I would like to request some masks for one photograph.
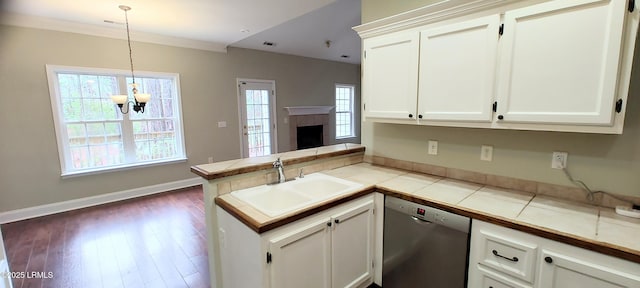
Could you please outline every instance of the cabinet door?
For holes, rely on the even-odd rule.
[[[330,262],[330,251],[331,247],[329,231],[330,218],[325,218],[270,240],[269,246],[271,252],[270,275],[270,287],[277,288],[297,288],[301,287],[318,288],[327,288],[331,287]]]
[[[494,101],[494,86],[496,70],[496,63],[500,15],[485,17],[432,29],[421,32],[420,41],[419,87],[418,106],[419,116],[427,120],[477,121],[488,122],[492,121],[492,105]]]
[[[543,250],[540,271],[540,279],[538,287],[551,288],[579,288],[594,287],[603,288],[640,287],[640,278],[636,275],[630,275],[612,268],[608,267],[606,261],[599,263],[584,260],[553,252]]]
[[[557,0],[507,12],[504,16],[504,35],[500,41],[501,56],[500,61],[498,105],[498,122],[520,122],[550,124],[578,124],[611,126],[613,121],[614,105],[616,101],[617,78],[619,73],[619,60],[622,44],[627,1],[617,0]]]
[[[418,42],[419,34],[415,32],[399,32],[392,34],[365,39],[363,44],[364,48],[363,74],[364,116],[369,117],[397,119],[416,119],[418,63]]]
[[[358,287],[366,281],[371,281],[373,276],[372,270],[373,252],[374,221],[373,212],[374,206],[373,199],[367,202],[332,217],[334,224],[332,235],[332,287],[336,288],[351,287]]]

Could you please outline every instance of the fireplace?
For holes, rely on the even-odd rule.
[[[297,127],[297,149],[302,149],[313,148],[323,146],[323,125],[315,125],[311,126],[307,126]]]
[[[329,115],[330,111],[335,107],[331,106],[299,106],[297,107],[285,107],[288,113],[289,130],[290,136],[290,150],[297,150],[316,147],[330,145]]]

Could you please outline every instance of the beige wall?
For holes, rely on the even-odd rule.
[[[126,41],[92,36],[0,25],[0,132],[0,212],[109,193],[197,177],[188,170],[191,165],[206,163],[209,156],[213,156],[216,162],[240,157],[236,78],[275,79],[277,92],[278,140],[281,152],[289,150],[288,127],[284,122],[283,106],[312,105],[334,105],[334,83],[354,83],[359,94],[360,66],[242,49],[230,48],[227,54],[207,51],[133,42],[134,62],[137,70],[180,73],[180,78],[186,146],[188,162],[71,178],[61,179],[59,160],[44,64],[122,69],[129,69]],[[217,128],[216,122],[228,121],[228,128]]]
[[[435,3],[439,2],[443,2],[443,0],[403,0],[399,1],[381,0],[362,0],[361,4],[362,8],[361,19],[363,24],[369,22],[390,16],[411,10]]]
[[[640,197],[640,79],[640,57],[636,51],[632,80],[626,112],[625,126],[623,135],[608,135],[550,132],[518,131],[415,126],[409,125],[377,124],[363,121],[362,144],[366,146],[369,154],[505,176],[571,186],[561,170],[551,169],[551,152],[556,151],[565,151],[569,153],[568,166],[574,178],[583,180],[593,189]],[[392,12],[400,12],[418,7],[399,5],[400,1],[364,0],[363,5],[363,23],[366,11],[368,19],[391,16]],[[480,145],[494,145],[494,162],[480,161]],[[434,156],[427,155],[427,140],[439,140],[439,155]],[[395,9],[388,8],[392,1]],[[422,0],[425,5],[433,1]],[[408,1],[414,5],[421,1]]]

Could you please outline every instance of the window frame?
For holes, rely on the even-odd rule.
[[[335,107],[334,111],[336,118],[335,131],[335,139],[338,140],[353,138],[357,137],[355,130],[355,103],[356,85],[352,84],[346,84],[336,83],[334,89],[334,101]],[[350,107],[349,112],[338,112],[337,99],[337,92],[338,88],[348,88],[351,90],[350,103]],[[350,134],[346,136],[338,137],[338,126],[337,115],[340,113],[349,113],[351,117]]]
[[[171,79],[174,84],[172,93],[176,95],[173,103],[178,114],[175,118],[179,123],[175,124],[176,150],[175,157],[153,160],[138,161],[115,165],[77,169],[73,169],[71,163],[71,154],[67,129],[63,128],[64,123],[58,74],[62,73],[79,74],[86,74],[100,76],[113,76],[117,78],[119,93],[128,95],[128,88],[126,84],[126,79],[131,76],[131,70],[85,67],[54,65],[46,64],[46,72],[48,81],[50,98],[59,157],[62,178],[103,173],[145,167],[178,163],[187,161],[180,89],[180,81],[178,73],[142,71],[136,71],[136,77],[143,78],[162,78]],[[136,119],[130,119],[129,115],[135,112],[130,108],[129,114],[123,114],[120,121],[123,126],[121,127],[122,141],[133,141],[133,131],[126,127],[131,126]],[[130,156],[125,153],[125,161],[130,160]],[[124,135],[131,132],[129,136]]]

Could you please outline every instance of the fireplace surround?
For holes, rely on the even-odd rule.
[[[330,145],[329,113],[333,110],[334,106],[299,106],[295,107],[285,107],[288,113],[290,137],[290,150],[297,150],[313,147],[305,147],[306,145],[299,146],[298,135],[298,127],[321,126],[322,133],[321,138],[321,146]],[[301,139],[303,144],[310,139]],[[312,129],[320,129],[318,128],[309,128]]]

